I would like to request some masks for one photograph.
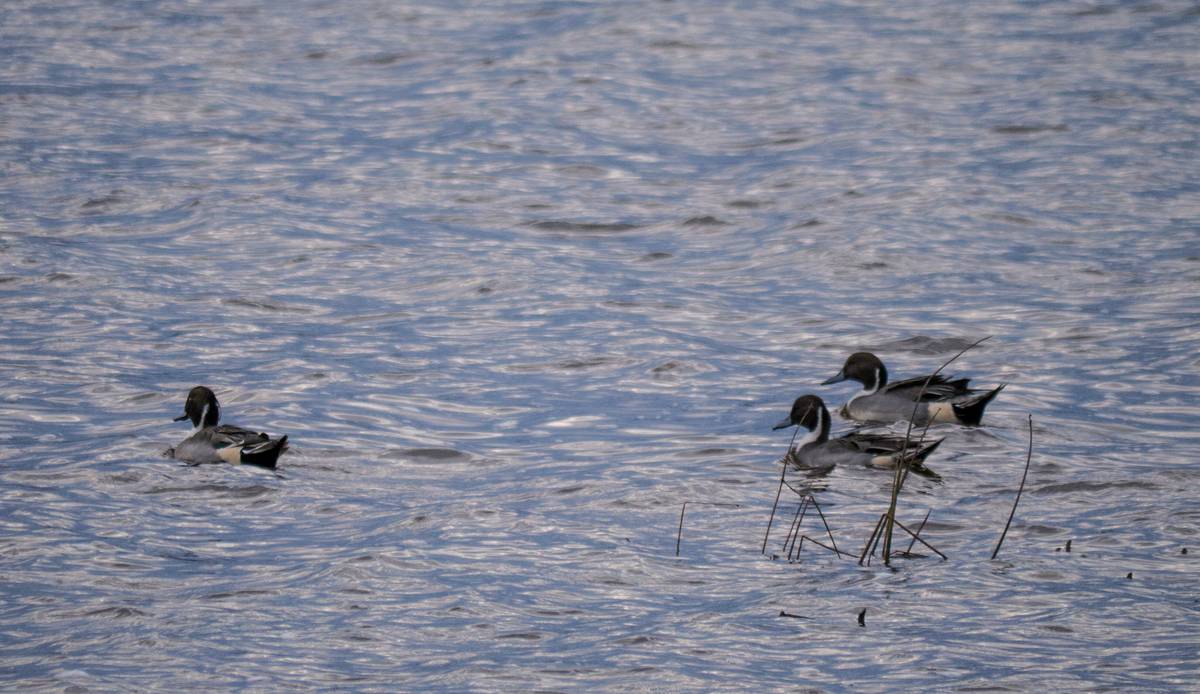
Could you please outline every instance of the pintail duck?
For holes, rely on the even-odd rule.
[[[830,440],[830,415],[822,399],[815,395],[804,395],[795,400],[789,416],[774,426],[776,430],[794,426],[801,427],[809,431],[790,451],[790,457],[801,467],[812,469],[829,469],[839,464],[853,464],[884,468],[893,468],[902,463],[911,466],[914,471],[932,475],[923,465],[923,461],[941,444],[941,439],[922,445],[912,441],[906,446],[905,437],[885,434],[868,434],[856,431]]]
[[[196,386],[188,393],[184,413],[173,421],[190,420],[196,429],[193,434],[168,452],[172,457],[194,463],[207,463],[226,462],[236,464],[249,464],[274,469],[279,456],[287,447],[287,435],[272,440],[268,435],[232,425],[219,425],[219,404],[213,391],[203,386]]]
[[[839,373],[822,383],[827,385],[847,380],[859,381],[865,388],[841,408],[841,414],[847,418],[867,422],[892,422],[911,419],[914,425],[921,426],[932,423],[949,422],[967,425],[979,425],[986,407],[1006,385],[1004,384],[987,391],[968,388],[968,378],[949,379],[941,375],[915,377],[889,384],[887,369],[879,358],[868,352],[860,352],[850,355]]]

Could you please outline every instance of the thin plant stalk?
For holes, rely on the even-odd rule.
[[[677,534],[677,539],[675,552],[675,556],[679,556],[680,552],[681,540],[684,518],[684,516],[688,502],[686,501],[682,504]]]
[[[876,543],[883,524],[886,518],[886,514],[881,514],[877,522],[860,555],[858,564],[862,565],[870,552],[873,552],[873,543]]]
[[[905,550],[905,554],[910,554],[917,538],[920,534],[930,515],[932,509],[928,509],[921,523],[918,527],[915,535],[910,542],[909,547]]]
[[[871,547],[867,559],[867,565],[870,566],[872,560],[876,553],[876,549],[878,548],[879,544],[883,537],[883,528],[887,521],[887,514],[881,514],[880,527],[880,532],[875,538],[874,543]]]
[[[790,560],[792,550],[795,546],[796,540],[799,534],[799,528],[805,516],[811,497],[805,496],[798,506],[788,533],[785,537],[782,549]],[[789,549],[789,541],[790,543],[792,549]]]
[[[785,483],[784,475],[786,472],[786,462],[781,476],[776,496],[772,508],[762,545],[761,553],[766,554],[766,547],[776,511],[778,506],[781,493]]]
[[[919,542],[940,556],[944,560],[949,559],[946,555],[937,549],[911,530],[898,520],[893,519],[893,523],[911,536],[915,541]]]
[[[816,501],[815,497],[809,497],[812,499],[812,503],[816,509],[821,519],[834,550],[842,555],[841,551],[837,549],[836,542],[833,536],[829,525],[819,505]]]
[[[890,557],[896,506],[900,490],[907,475],[908,464],[899,463],[893,478],[892,490],[884,528],[882,554],[885,564],[890,566]],[[907,451],[915,417],[923,396],[930,382],[944,369],[968,351],[991,337],[985,336],[966,347],[944,363],[935,371],[926,378],[915,400],[906,431],[905,440],[900,453],[900,460],[903,461]]]
[[[683,526],[683,519],[688,504],[708,505],[710,506],[734,508],[740,508],[743,506],[737,503],[723,502],[695,501],[688,501],[683,502],[681,510],[679,526],[677,533],[676,556],[679,556]]]
[[[859,564],[862,565],[866,558],[868,553],[880,530],[885,517],[882,513],[874,527],[873,530],[865,544],[859,558]]]
[[[774,517],[785,481],[788,459],[791,452],[791,448],[798,433],[800,427],[796,427],[787,449],[781,471],[780,483],[777,492],[769,518],[767,527],[762,544],[761,553],[765,554],[770,532],[773,522]]]
[[[809,536],[805,535],[801,537],[801,541],[807,540],[809,542],[817,545],[827,550],[836,554],[840,557],[844,556],[853,558],[853,555],[852,555],[825,544]]]
[[[1029,438],[1026,463],[1021,480],[1010,514],[1000,537],[990,558],[995,560],[1011,524],[1025,484],[1031,460],[1033,445],[1033,429],[1032,414],[1028,414],[1028,420]]]

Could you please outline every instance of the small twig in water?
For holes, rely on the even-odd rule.
[[[1032,414],[1029,414],[1028,419],[1029,435],[1029,439],[1026,463],[1020,484],[1009,516],[1001,535],[991,556],[993,560],[996,558],[1007,533],[1013,518],[1025,484],[1028,471],[1030,464],[1033,446],[1033,431]],[[1070,551],[1070,543],[1068,540],[1067,551]]]
[[[918,535],[919,534],[914,533],[898,520],[893,519],[893,523],[911,536],[914,540],[919,542],[940,556],[944,560],[948,559],[942,552],[938,550]]]
[[[831,552],[833,552],[839,556],[853,557],[853,555],[839,550],[835,547],[831,547],[809,536],[805,535],[800,537],[801,541],[806,540],[811,543],[819,546]]]
[[[904,554],[909,554],[911,551],[915,543],[917,538],[920,534],[930,515],[932,509],[928,509],[921,523],[918,527],[916,532]]]
[[[688,503],[696,504],[736,508],[741,508],[741,504],[724,502],[684,501],[681,508],[680,519],[677,534],[677,538],[675,556],[679,556],[683,526],[683,521]]]

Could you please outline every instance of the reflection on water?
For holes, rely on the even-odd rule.
[[[0,78],[0,307],[0,476],[1,679],[12,688],[343,688],[350,689],[796,686],[887,690],[937,687],[1187,688],[1195,678],[1198,453],[1197,249],[1195,8],[1185,3],[1038,6],[984,3],[878,7],[630,3],[242,5],[19,4],[6,8]],[[951,367],[979,384],[1010,383],[978,429],[937,428],[946,440],[928,463],[942,479],[911,478],[898,515],[949,556],[862,567],[809,547],[789,564],[778,527],[760,553],[787,436],[769,428],[804,391],[838,404],[851,389],[819,386],[856,349],[877,351],[897,376],[925,373],[984,334],[995,336]],[[215,388],[226,420],[291,438],[279,470],[179,464],[161,455],[189,432],[171,421],[194,384]],[[858,554],[887,503],[887,472],[837,468],[809,484],[839,544]],[[1033,412],[1035,445],[1028,487],[999,560],[988,562],[1025,464],[1026,415]],[[674,546],[682,502],[689,501],[679,558]],[[790,521],[796,501],[785,493],[778,515]]]

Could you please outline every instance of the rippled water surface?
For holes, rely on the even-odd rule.
[[[1200,13],[1193,2],[957,2],[799,5],[780,2],[17,2],[0,7],[0,680],[5,689],[672,689],[1184,689],[1196,686],[1200,640],[1200,433],[1200,151]],[[765,555],[762,546],[789,434],[770,430],[798,394],[816,392],[835,405],[853,394],[849,385],[819,386],[852,350],[875,350],[898,376],[925,373],[987,334],[949,369],[985,385],[1008,383],[978,429],[938,425],[937,479],[911,478],[898,513],[944,554],[859,565],[810,544],[790,563],[781,544],[797,500],[785,491]],[[195,383],[215,388],[227,420],[291,436],[278,472],[226,465],[186,466],[161,454],[189,433],[173,419]],[[839,546],[858,554],[887,502],[889,473],[841,467],[825,477],[792,479],[815,493]],[[1025,495],[998,559],[989,560],[1022,475],[1031,413],[1035,442]],[[809,516],[803,531],[820,540],[825,530]]]

